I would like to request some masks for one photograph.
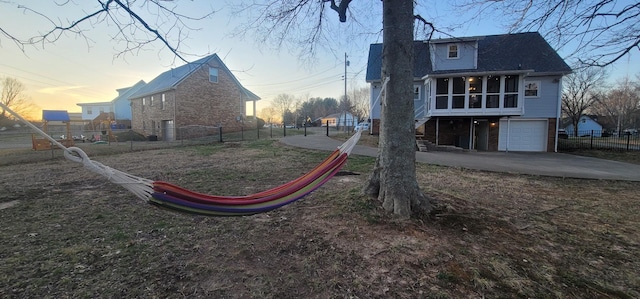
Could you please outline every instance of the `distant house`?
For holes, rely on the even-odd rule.
[[[99,123],[105,119],[105,114],[113,121],[120,124],[125,124],[128,128],[130,125],[132,116],[131,107],[129,99],[129,96],[136,92],[147,83],[141,80],[134,85],[129,87],[117,89],[118,96],[109,102],[85,103],[76,104],[82,108],[82,120],[89,122],[87,123],[94,122]]]
[[[416,135],[437,145],[451,145],[471,150],[490,151],[555,151],[557,140],[557,127],[560,123],[561,81],[564,75],[571,73],[571,69],[538,32],[440,39],[413,42],[414,55],[413,78]],[[379,132],[381,102],[375,102],[381,90],[382,44],[371,44],[369,52],[366,80],[370,85],[372,130],[374,134]],[[393,99],[389,99],[388,105],[393,105]]]
[[[578,122],[577,131],[578,136],[582,136],[587,135],[597,137],[602,137],[603,126],[598,122],[596,117],[586,115],[582,115]],[[574,125],[568,120],[565,129],[569,136],[575,136]]]
[[[243,124],[242,120],[246,114],[246,102],[253,102],[254,111],[259,97],[245,88],[241,84],[216,54],[212,55],[167,71],[159,75],[129,97],[132,111],[132,129],[147,135],[153,135],[165,141],[170,141],[185,137],[192,131],[188,128],[201,127],[223,127],[225,131],[239,130]]]
[[[318,120],[321,124],[321,126],[325,126],[329,125],[329,127],[333,127],[342,128],[346,126],[349,127],[354,127],[358,122],[357,117],[349,113],[341,112],[343,113],[336,113],[323,117],[319,118]]]

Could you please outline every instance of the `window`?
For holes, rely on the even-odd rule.
[[[518,108],[518,95],[519,75],[506,75],[505,78],[505,86],[504,91],[505,95],[504,102],[504,108]]]
[[[527,97],[539,97],[539,93],[540,81],[525,81],[525,85],[524,96]]]
[[[449,78],[437,78],[436,85],[436,109],[448,109],[448,104],[449,82]]]
[[[219,82],[218,81],[218,69],[216,68],[210,67],[209,70],[209,81],[215,83]]]
[[[165,110],[166,104],[165,98],[165,94],[162,94],[161,97],[161,109],[164,110]]]
[[[414,90],[414,101],[416,101],[420,100],[420,87],[419,85],[415,85],[413,86]]]
[[[468,103],[469,108],[482,108],[482,101],[483,81],[483,77],[469,77],[469,105]]]
[[[88,115],[92,115],[92,109],[93,111],[92,107],[87,107],[87,113]]]
[[[448,54],[447,58],[450,59],[455,59],[459,58],[458,47],[459,46],[455,44],[452,44],[448,45]]]
[[[522,81],[519,75],[494,76],[490,75],[488,76],[454,77],[446,78],[436,78],[434,82],[436,86],[435,95],[435,109],[486,109],[517,108],[522,106],[522,102],[519,98],[522,92],[521,87]]]
[[[486,93],[487,95],[486,108],[499,108],[500,86],[500,76],[487,76],[487,89]]]
[[[154,104],[154,98],[155,97],[151,96],[150,101],[150,106],[153,106]]]
[[[453,85],[452,108],[454,109],[464,109],[465,105],[465,78],[463,77],[454,77],[453,80]]]
[[[144,112],[146,103],[146,97],[145,99],[143,96],[142,101],[141,111]]]

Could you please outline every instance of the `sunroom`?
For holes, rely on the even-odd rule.
[[[427,117],[450,116],[518,116],[524,114],[524,78],[528,71],[497,73],[466,73],[444,74],[431,74],[423,77],[427,96],[425,105]]]

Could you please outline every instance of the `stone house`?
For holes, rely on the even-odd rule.
[[[555,151],[557,147],[557,132],[560,125],[562,80],[563,75],[571,73],[571,69],[538,32],[414,41],[414,107],[417,137],[434,145],[452,146],[470,150],[489,151]],[[380,131],[380,102],[375,102],[381,90],[382,44],[372,44],[370,47],[366,79],[370,85],[372,130],[374,134]]]
[[[255,115],[256,103],[261,98],[245,88],[241,84],[216,54],[213,54],[198,60],[167,71],[159,75],[129,97],[132,113],[132,129],[147,136],[153,136],[166,141],[171,141],[192,136],[197,129],[200,135],[203,127],[212,133],[216,133],[218,127],[223,127],[225,132],[240,130],[243,125],[247,102],[253,102],[253,115]]]

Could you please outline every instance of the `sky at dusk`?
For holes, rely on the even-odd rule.
[[[344,56],[346,52],[350,63],[347,69],[347,87],[366,87],[365,74],[369,44],[381,42],[380,1],[369,1],[364,7],[356,1],[352,2],[352,13],[367,16],[358,20],[367,29],[368,34],[354,36],[344,29],[354,25],[338,23],[337,15],[327,7],[328,20],[335,22],[328,28],[326,42],[312,59],[303,61],[299,60],[300,48],[288,44],[276,50],[274,45],[255,42],[259,39],[249,34],[242,38],[232,36],[238,26],[253,14],[232,15],[230,5],[217,1],[181,1],[179,6],[182,13],[194,15],[213,9],[218,11],[209,18],[194,23],[199,30],[192,30],[181,45],[182,50],[196,55],[184,57],[191,61],[215,52],[244,86],[262,98],[257,109],[269,106],[269,101],[279,94],[286,93],[301,97],[329,97],[340,98],[344,93]],[[153,42],[141,50],[121,56],[116,56],[124,46],[122,42],[114,38],[117,28],[107,21],[83,26],[87,40],[69,33],[63,35],[55,42],[25,48],[24,52],[10,40],[0,35],[0,76],[16,78],[26,86],[28,96],[40,109],[78,112],[82,109],[76,103],[109,102],[117,96],[117,89],[130,86],[141,80],[148,82],[166,70],[184,64],[158,42]],[[453,36],[474,36],[506,33],[506,21],[494,18],[472,19],[471,14],[460,14],[458,10],[445,4],[427,7],[419,4],[416,11]],[[34,13],[17,8],[19,4],[1,2],[0,7],[0,28],[23,39],[51,29],[46,20]],[[95,8],[96,1],[77,1],[60,8],[51,2],[27,0],[19,3],[45,13],[52,19],[76,20]],[[611,80],[640,73],[640,54],[636,51],[632,56],[621,59],[610,71]],[[564,49],[558,49],[561,56],[568,55]],[[457,22],[464,19],[471,20],[462,24]]]

